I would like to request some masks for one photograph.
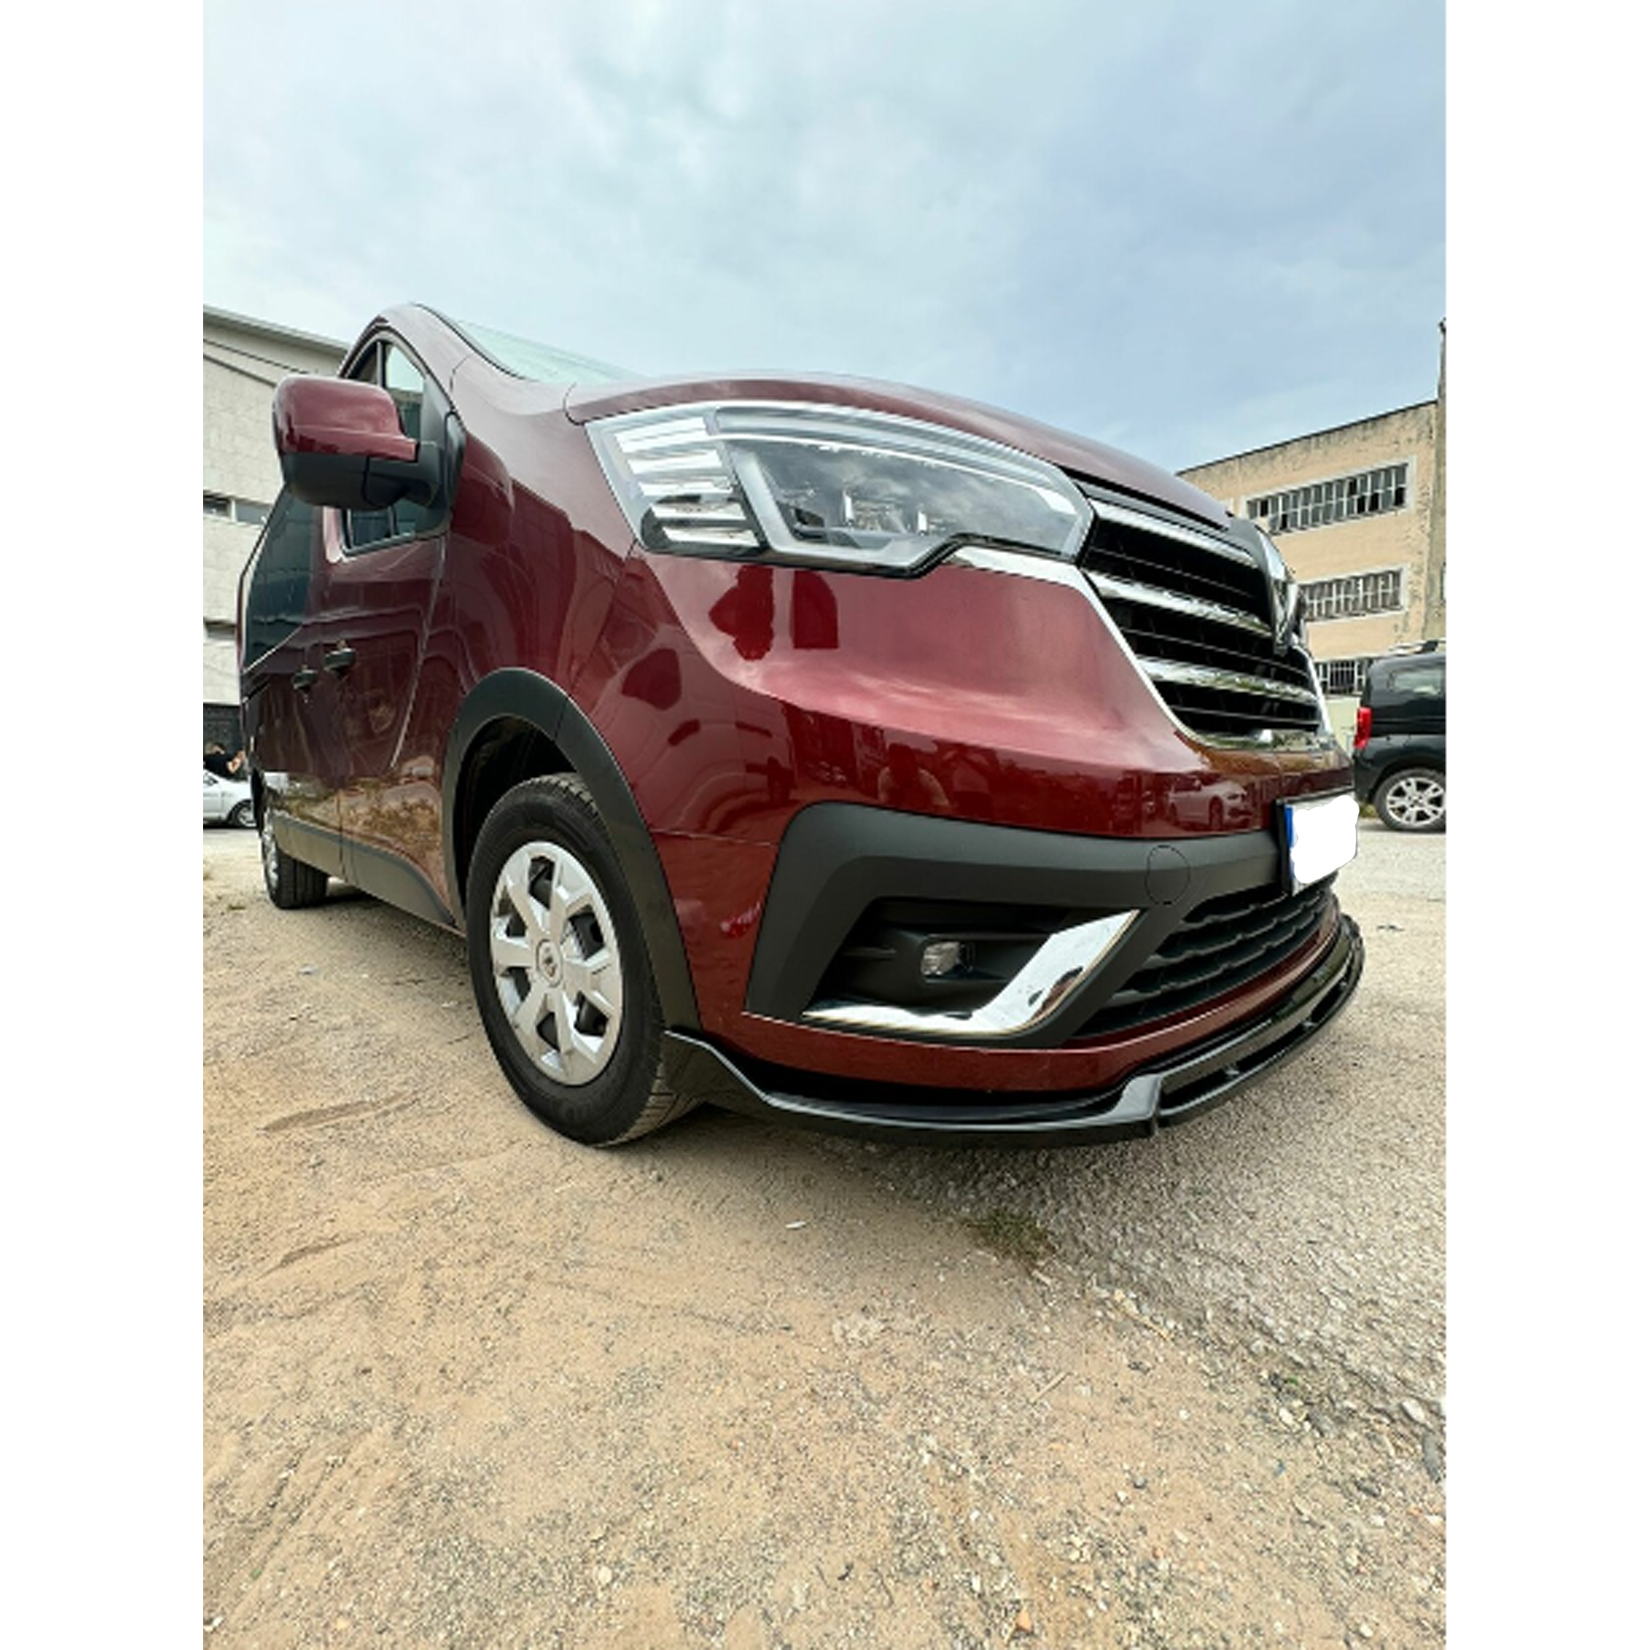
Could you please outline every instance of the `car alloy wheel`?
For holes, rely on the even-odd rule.
[[[1383,785],[1377,801],[1377,809],[1385,823],[1395,829],[1409,831],[1435,831],[1442,826],[1445,816],[1445,785],[1441,776],[1431,772],[1409,771],[1395,776]]]
[[[515,1039],[534,1066],[553,1081],[572,1087],[583,1086],[599,1076],[612,1059],[623,1026],[624,984],[617,929],[591,870],[565,845],[545,840],[527,843],[513,851],[496,877],[490,908],[489,946],[495,992]]]
[[[243,829],[252,827],[255,823],[252,805],[249,801],[244,801],[237,804],[231,811],[228,817],[228,824],[233,827]]]

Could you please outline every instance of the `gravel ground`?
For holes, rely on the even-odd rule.
[[[342,889],[320,910],[279,914],[264,902],[250,833],[206,832],[204,1628],[213,1645],[557,1646],[1430,1645],[1443,1643],[1443,839],[1399,838],[1370,823],[1340,887],[1370,946],[1355,1002],[1310,1052],[1217,1112],[1148,1142],[1056,1153],[982,1153],[844,1142],[708,1111],[620,1153],[590,1153],[541,1129],[497,1076],[473,1015],[460,941]]]
[[[1062,1255],[1122,1281],[1172,1318],[1199,1321],[1207,1336],[1260,1357],[1284,1356],[1323,1400],[1353,1397],[1440,1439],[1444,1402],[1444,836],[1405,837],[1363,820],[1358,860],[1340,879],[1341,898],[1362,927],[1369,961],[1354,1006],[1324,1038],[1258,1089],[1190,1126],[1099,1151],[1024,1155],[905,1152],[898,1159],[902,1189],[924,1202],[973,1216],[997,1206],[1022,1209],[1047,1228]]]

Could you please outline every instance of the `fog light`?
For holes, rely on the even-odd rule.
[[[920,960],[920,972],[924,978],[937,978],[949,975],[967,966],[970,960],[970,949],[965,941],[940,941],[927,944],[923,949]]]

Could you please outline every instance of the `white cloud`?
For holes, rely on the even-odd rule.
[[[409,298],[646,370],[776,364],[907,379],[1013,406],[1179,465],[1251,444],[1247,408],[1298,405],[1308,423],[1330,424],[1429,394],[1442,292],[1442,8],[1428,0],[1367,10],[1308,4],[988,7],[952,4],[631,3],[332,9],[300,0],[276,13],[232,4],[207,10],[206,285],[207,300],[315,330],[353,333],[380,305]]]

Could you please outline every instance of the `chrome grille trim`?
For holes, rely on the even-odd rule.
[[[993,574],[1033,579],[1067,588],[1084,600],[1132,667],[1165,718],[1190,742],[1214,749],[1287,752],[1323,751],[1334,747],[1327,709],[1320,695],[1317,701],[1321,723],[1315,729],[1267,729],[1258,734],[1230,735],[1198,731],[1187,724],[1163,698],[1157,686],[1144,672],[1094,586],[1094,576],[1064,560],[1046,553],[964,544],[952,552],[942,565],[957,565]],[[1305,650],[1298,646],[1289,654],[1310,666]]]
[[[1119,599],[1138,602],[1237,627],[1268,638],[1272,635],[1270,627],[1257,618],[1226,606],[1155,587],[1102,574],[1089,574],[1090,581],[1102,597],[1111,596]]]
[[[1319,696],[1309,689],[1238,672],[1137,655],[1137,662],[1148,677],[1155,681],[1168,681],[1215,690],[1286,699],[1317,706]]]
[[[1235,535],[1226,543],[1193,526],[1184,526],[1086,490],[1095,518],[1077,559],[1114,631],[1178,723],[1200,740],[1276,748],[1281,737],[1326,743],[1332,736],[1313,666],[1294,631],[1293,616],[1279,616],[1273,567],[1260,546]]]
[[[1167,522],[1156,516],[1088,496],[1088,501],[1097,517],[1208,550],[1248,566],[1254,566],[1253,559],[1247,548],[1224,541],[1209,533]]]

